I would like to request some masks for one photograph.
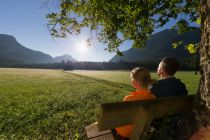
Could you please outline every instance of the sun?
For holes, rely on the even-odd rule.
[[[80,43],[77,45],[77,51],[82,54],[89,52],[88,51],[88,46],[86,42],[84,41]]]

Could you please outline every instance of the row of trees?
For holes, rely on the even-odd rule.
[[[134,67],[138,67],[140,66],[145,67],[151,70],[156,70],[159,62],[141,62],[137,63],[127,62],[88,62],[74,62],[68,61],[66,62],[64,61],[60,63],[54,63],[36,64],[29,64],[11,63],[1,64],[0,62],[0,67],[4,67],[21,68],[32,68],[51,69],[55,69],[74,70],[130,70],[134,68]],[[194,70],[195,66],[194,60],[188,59],[181,63],[181,70]]]

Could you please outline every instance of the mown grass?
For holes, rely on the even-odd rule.
[[[120,101],[127,92],[131,90],[127,85],[118,85],[112,82],[106,82],[85,77],[77,76],[58,70],[47,70],[25,69],[0,69],[0,139],[70,139],[84,139],[84,126],[97,120],[98,105],[105,102]]]
[[[130,71],[90,71],[77,70],[73,71],[68,71],[71,73],[88,76],[91,77],[97,78],[101,79],[118,83],[123,84],[130,85],[130,79],[129,77]],[[194,72],[190,71],[186,72],[187,71],[181,71],[177,72],[175,76],[179,79],[181,79],[182,82],[185,83],[186,86],[188,90],[189,94],[195,94],[198,88],[200,75],[195,75]],[[156,73],[157,72],[152,72],[151,74],[152,78],[158,80],[159,78]]]
[[[27,69],[1,69],[0,71],[0,139],[84,139],[84,126],[96,121],[98,112],[99,104],[109,102],[120,101],[128,92],[134,89],[130,86],[129,71],[76,71],[66,72],[59,70],[49,70]],[[186,84],[190,91],[196,90],[199,76],[195,76],[192,72],[182,72],[177,74],[177,77],[180,77]],[[157,79],[159,77],[155,77],[155,73],[152,73],[152,76]]]

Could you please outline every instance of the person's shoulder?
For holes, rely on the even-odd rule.
[[[158,80],[157,84],[169,84],[182,83],[180,79],[178,79],[175,77],[171,77],[169,78]]]
[[[168,79],[159,79],[161,80],[156,80],[158,81],[154,82],[154,86],[155,85],[166,83],[168,82]],[[170,80],[169,79],[169,81],[170,81]]]
[[[151,89],[150,89],[153,94],[157,97],[161,97],[165,95],[169,90],[170,85],[172,85],[172,83],[170,79],[162,79],[157,81],[152,85]]]
[[[165,79],[160,79],[162,80],[157,80],[157,81],[153,83],[151,88],[158,87],[161,85],[161,86],[166,83]]]
[[[180,80],[182,79],[175,78],[175,76],[173,80],[177,83],[176,84],[184,85],[184,83]]]
[[[156,83],[154,83],[152,88],[156,88],[160,87],[158,88],[165,87],[163,88],[168,87],[175,87],[179,86],[177,87],[185,85],[181,80],[176,78],[177,77],[172,77],[170,78],[158,80]]]

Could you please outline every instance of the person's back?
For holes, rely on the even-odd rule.
[[[181,81],[180,79],[176,79],[174,76],[179,67],[179,62],[174,58],[163,58],[160,63],[158,67],[157,73],[160,77],[160,80],[156,81],[153,85],[151,89],[151,92],[157,97],[178,96],[187,95],[188,92],[185,86]]]
[[[157,98],[158,97],[162,97],[173,96],[178,96],[187,95],[188,92],[185,86],[181,81],[180,79],[176,79],[175,77],[170,77],[172,78],[168,78],[159,80],[153,84],[153,87],[151,88],[151,92],[155,94]]]
[[[154,99],[155,97],[150,91],[148,88],[150,85],[152,80],[151,79],[151,75],[150,77],[149,71],[144,68],[140,67],[141,68],[136,68],[132,70],[131,74],[131,78],[132,86],[137,89],[136,90],[135,92],[131,92],[129,96],[128,94],[124,99],[124,101],[144,100],[147,99]],[[116,128],[115,129],[118,135],[122,136],[121,137],[120,139],[127,138],[129,138],[131,134],[133,127],[133,125],[127,125],[125,126],[124,126]]]
[[[187,88],[186,90],[185,84],[182,83],[180,79],[176,79],[174,76],[179,67],[179,62],[174,58],[163,58],[160,63],[158,67],[157,72],[158,76],[160,76],[160,80],[156,81],[153,85],[151,89],[151,92],[157,97],[182,96],[187,95],[188,93]],[[166,118],[164,119],[160,119],[153,122],[152,125],[160,134],[155,134],[155,138],[153,137],[154,140],[158,137],[162,139],[170,138],[174,140],[179,139],[182,132],[186,132],[183,129],[187,128],[194,121],[189,122],[188,120],[194,120],[194,118],[193,114],[178,114]],[[173,130],[174,131],[169,131],[169,130]]]

